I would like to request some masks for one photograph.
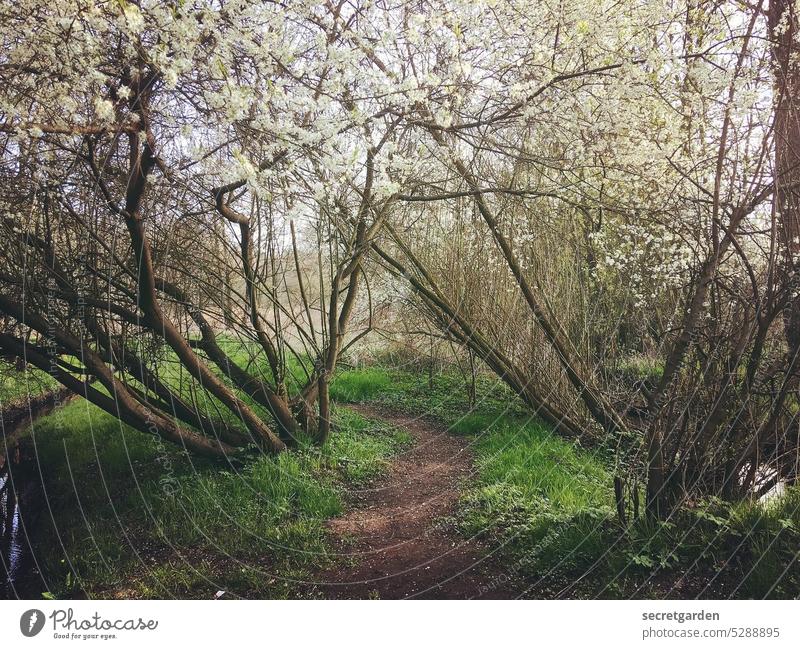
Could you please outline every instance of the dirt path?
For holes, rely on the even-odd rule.
[[[367,417],[383,420],[408,431],[416,441],[413,447],[395,459],[388,474],[379,484],[356,494],[357,504],[354,509],[329,523],[330,529],[338,539],[339,550],[344,556],[337,567],[317,576],[318,589],[323,597],[333,599],[392,599],[411,598],[434,599],[508,599],[518,595],[523,588],[516,588],[490,554],[490,550],[479,543],[463,539],[442,520],[454,513],[462,484],[470,476],[472,459],[466,440],[448,434],[446,430],[427,421],[368,406],[358,406],[353,408]]]

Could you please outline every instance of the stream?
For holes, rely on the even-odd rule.
[[[46,589],[39,574],[32,552],[32,541],[44,503],[38,464],[29,442],[23,436],[36,420],[71,400],[72,396],[68,391],[60,390],[32,398],[23,404],[6,408],[3,413],[2,428],[3,443],[0,447],[0,599],[31,599],[40,598]]]
[[[26,599],[40,597],[42,592],[33,559],[31,541],[42,506],[42,494],[35,462],[23,453],[14,452],[12,458],[7,458],[0,472],[0,577],[3,581],[0,585],[0,599]]]

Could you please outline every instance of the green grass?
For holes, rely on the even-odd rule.
[[[344,403],[369,402],[436,418],[471,441],[478,475],[464,490],[455,525],[467,537],[477,536],[497,548],[506,566],[533,585],[532,595],[551,596],[565,588],[572,597],[690,596],[795,597],[800,593],[798,549],[800,545],[800,489],[766,505],[749,502],[731,505],[715,501],[694,506],[664,524],[640,520],[623,530],[613,512],[612,443],[588,449],[550,433],[498,381],[482,376],[477,384],[476,406],[470,407],[462,376],[451,372],[429,375],[372,367],[339,372],[332,383],[335,430],[324,450],[308,445],[276,457],[253,456],[234,468],[192,458],[171,445],[129,429],[84,401],[77,401],[37,422],[31,438],[41,462],[49,506],[43,515],[35,553],[54,596],[209,597],[220,589],[239,597],[288,597],[303,591],[302,581],[316,568],[330,561],[325,521],[343,511],[345,490],[379,477],[394,454],[411,443],[409,435],[340,407]]]
[[[330,386],[331,398],[336,401],[347,402],[360,402],[372,400],[380,395],[384,395],[391,391],[392,381],[387,371],[381,368],[365,368],[359,370],[339,373]]]
[[[31,367],[26,371],[17,371],[12,365],[0,360],[0,408],[3,408],[19,400],[32,396],[36,396],[60,386],[57,382],[45,372]]]
[[[37,422],[32,436],[43,472],[48,505],[42,516],[35,552],[53,596],[60,597],[87,594],[94,596],[209,597],[218,589],[245,596],[286,597],[308,571],[329,561],[325,521],[342,511],[345,489],[373,479],[385,469],[388,458],[409,443],[408,435],[339,408],[335,412],[336,433],[323,450],[310,446],[273,457],[257,456],[239,467],[226,467],[189,457],[176,448],[120,425],[118,421],[81,399]]]
[[[504,546],[507,561],[514,566],[524,557],[529,573],[546,568],[564,575],[602,551],[604,541],[591,532],[612,518],[613,496],[611,475],[607,467],[611,462],[598,451],[589,451],[552,433],[537,420],[529,416],[503,385],[485,378],[478,382],[477,407],[470,409],[461,377],[446,373],[437,375],[431,387],[427,377],[379,368],[370,368],[343,373],[332,383],[337,395],[353,399],[369,399],[418,413],[426,413],[446,423],[452,432],[472,438],[478,477],[466,490],[461,505],[458,526],[465,535],[493,539]],[[358,388],[378,376],[383,390],[369,392]]]
[[[477,382],[477,406],[470,409],[463,379],[452,372],[436,375],[432,386],[427,376],[382,368],[371,368],[344,372],[334,381],[337,396],[349,400],[370,400],[417,413],[427,413],[449,425],[452,432],[471,437],[478,472],[462,499],[457,524],[464,536],[484,538],[490,545],[502,547],[503,562],[532,585],[531,595],[552,596],[564,589],[573,597],[640,597],[687,596],[782,597],[800,596],[800,489],[790,489],[785,496],[766,505],[753,502],[727,504],[717,501],[696,505],[667,522],[657,524],[641,518],[624,530],[615,517],[612,481],[613,443],[586,449],[560,438],[530,417],[504,386],[486,376]]]

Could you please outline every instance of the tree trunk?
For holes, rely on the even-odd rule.
[[[321,446],[325,444],[330,434],[331,423],[330,420],[330,409],[329,386],[328,375],[324,368],[320,373],[318,380],[319,390],[318,400],[319,406],[319,417],[317,443]]]
[[[800,245],[800,104],[800,64],[797,40],[800,27],[797,5],[790,0],[771,0],[769,10],[769,24],[775,80],[774,120],[775,156],[775,182],[774,207],[776,214],[778,237],[785,255],[780,271],[788,291],[788,298],[784,314],[785,332],[790,349],[796,347],[800,341]]]

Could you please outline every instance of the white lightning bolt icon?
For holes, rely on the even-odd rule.
[[[37,612],[33,611],[30,616],[29,621],[29,631],[31,631],[36,623],[38,618]]]

